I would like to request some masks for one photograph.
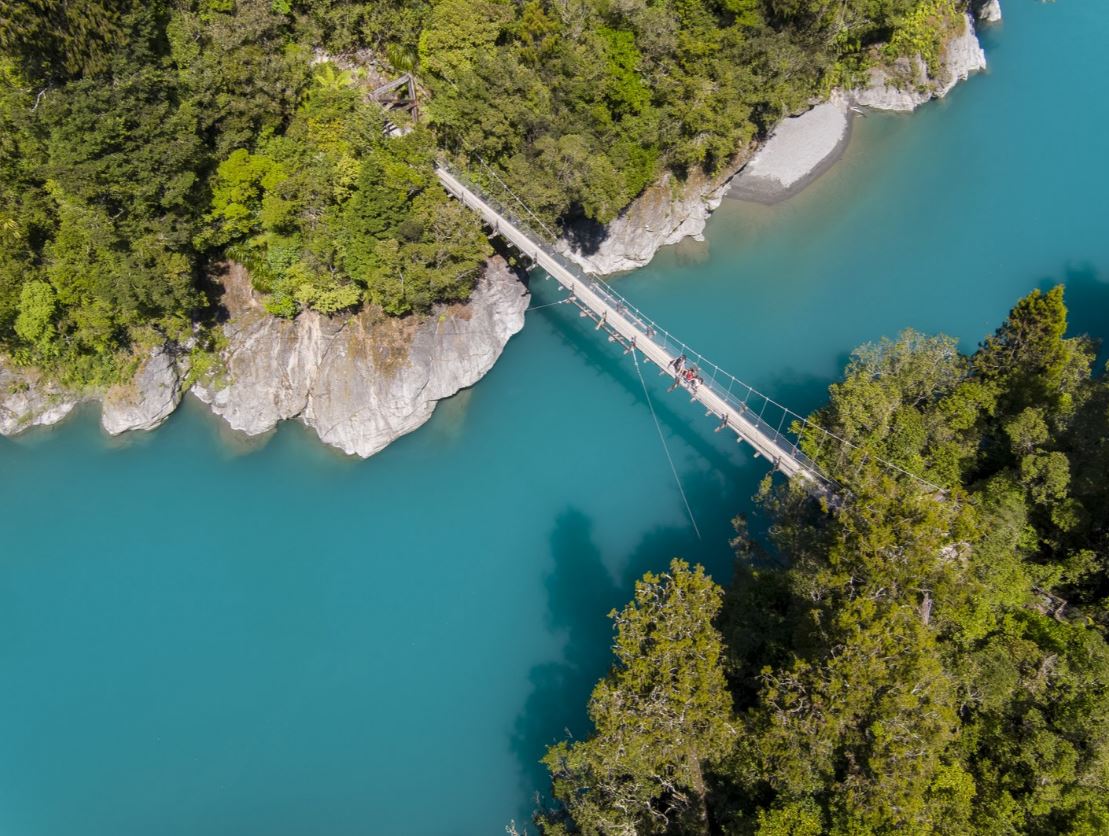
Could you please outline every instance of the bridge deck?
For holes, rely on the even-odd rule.
[[[634,313],[599,282],[577,273],[548,251],[545,245],[502,214],[451,172],[439,166],[436,173],[447,191],[481,216],[487,225],[534,261],[568,290],[582,311],[624,344],[627,349],[636,350],[672,378],[678,377],[672,365],[680,351],[659,343],[654,328]],[[713,380],[707,380],[702,384],[685,390],[728,428],[786,475],[823,481],[815,467],[798,448],[796,442],[781,432],[782,425],[775,429],[767,423],[745,402],[725,391]]]

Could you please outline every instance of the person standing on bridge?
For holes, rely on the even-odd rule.
[[[696,365],[691,365],[685,372],[683,376],[686,385],[691,393],[696,393],[698,386],[705,381]]]
[[[680,385],[686,388],[689,388],[692,375],[692,371],[691,368],[686,368],[677,374],[674,382],[667,391],[671,392]]]
[[[674,382],[666,391],[671,392],[676,388],[683,383],[685,366],[687,359],[684,352],[668,364],[674,375]]]

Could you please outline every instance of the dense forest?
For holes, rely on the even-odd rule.
[[[468,297],[489,248],[476,220],[449,203],[432,176],[435,154],[451,154],[480,171],[482,162],[520,188],[549,223],[607,222],[664,171],[716,170],[784,114],[799,109],[872,62],[916,52],[933,61],[964,0],[526,0],[0,0],[0,351],[22,364],[37,365],[72,386],[101,385],[126,375],[137,350],[154,343],[182,342],[204,322],[215,300],[214,280],[225,257],[244,262],[272,314],[290,316],[308,307],[330,314],[372,303],[397,316]],[[402,136],[385,137],[386,114],[367,96],[374,82],[415,70],[425,115]]]
[[[537,816],[547,834],[877,834],[881,833],[1096,834],[1109,832],[1109,374],[1094,376],[1095,347],[1086,337],[1067,338],[1062,287],[1021,299],[1002,326],[969,357],[959,353],[953,340],[914,333],[860,348],[814,420],[858,446],[850,455],[819,459],[838,484],[833,500],[799,485],[763,486],[760,505],[771,521],[769,544],[748,534],[745,521],[737,519],[737,572],[727,592],[682,561],[637,583],[634,601],[614,617],[616,664],[590,698],[591,738],[556,745],[546,754],[556,806]],[[939,492],[879,465],[880,456],[943,487]]]

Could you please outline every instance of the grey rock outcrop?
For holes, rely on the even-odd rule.
[[[306,312],[291,321],[269,316],[251,292],[245,271],[235,266],[227,277],[225,303],[231,316],[224,329],[228,344],[223,354],[224,369],[197,384],[192,391],[235,429],[254,436],[272,429],[281,420],[297,418],[314,429],[322,440],[350,454],[369,457],[430,418],[436,402],[476,382],[492,367],[510,337],[521,329],[530,295],[501,259],[493,259],[467,305],[441,306],[429,317],[392,320],[367,310],[341,321]]]
[[[163,423],[176,408],[181,400],[181,370],[168,346],[161,346],[153,349],[141,364],[131,383],[110,387],[102,397],[101,425],[111,436],[135,430],[149,431]]]
[[[907,112],[934,98],[942,98],[960,81],[965,80],[972,73],[987,69],[985,55],[976,37],[972,18],[968,15],[962,32],[951,39],[946,45],[940,69],[936,77],[930,77],[926,63],[918,56],[897,59],[891,66],[871,69],[867,86],[852,90],[848,94],[855,104],[872,109]]]
[[[721,203],[735,174],[747,161],[748,153],[743,153],[716,175],[710,176],[696,169],[683,182],[669,172],[632,202],[606,229],[605,237],[593,252],[586,252],[563,241],[563,252],[587,271],[599,275],[629,270],[646,265],[661,247],[674,244],[687,237],[703,241],[703,231],[710,215]]]
[[[977,17],[980,22],[991,23],[1001,22],[1002,18],[1002,10],[999,0],[986,0],[977,4]]]
[[[269,315],[252,292],[249,276],[243,267],[233,263],[225,276],[223,304],[230,316],[223,329],[228,346],[221,353],[222,368],[211,372],[196,383],[191,391],[234,429],[249,435],[257,435],[272,429],[279,421],[294,418],[303,410],[307,400],[309,381],[327,345],[343,326],[338,322],[308,311],[292,321]]]
[[[0,356],[0,435],[14,435],[32,427],[52,425],[64,419],[77,405],[81,400],[79,396],[50,381],[35,368],[17,368]]]
[[[83,395],[67,389],[53,381],[36,369],[15,367],[0,356],[0,435],[13,435],[35,426],[48,426],[63,421],[80,402],[100,399],[102,403],[101,424],[108,433],[114,435],[133,430],[151,430],[158,426],[174,411],[181,398],[181,376],[182,372],[169,346],[160,346],[153,349],[143,362],[130,383],[110,387],[106,390],[87,392]]]

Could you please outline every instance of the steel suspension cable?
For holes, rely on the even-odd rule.
[[[763,423],[762,416],[768,406],[772,405],[782,411],[782,421],[779,425],[778,435],[780,438],[780,428],[787,416],[797,419],[803,427],[809,427],[815,430],[822,439],[829,439],[840,446],[841,451],[850,450],[859,450],[860,446],[816,424],[747,384],[730,375],[728,376],[747,388],[747,392],[743,399],[743,404],[747,403],[751,395],[756,395],[764,401],[756,419],[759,426]],[[482,157],[476,156],[479,162],[506,193],[522,208],[526,215],[530,216],[552,239],[557,239],[557,235],[530,208],[525,201],[510,188],[493,168]],[[601,289],[614,301],[624,305],[627,310],[634,313],[639,320],[646,326],[655,328],[655,323],[643,314],[633,305],[606,282],[598,277],[593,277],[585,280],[596,289]],[[945,494],[947,490],[912,472],[903,467],[898,465],[879,456],[874,456],[869,453],[864,453],[864,458],[870,458],[889,470],[894,471],[932,490]],[[835,482],[822,472],[815,461],[810,461],[809,467],[821,478],[829,482]],[[702,367],[713,367],[715,381],[715,371],[718,367],[698,354]],[[487,204],[498,214],[503,214],[503,208],[491,203]],[[685,353],[697,354],[683,344],[681,348]],[[543,247],[543,241],[532,242],[534,246]],[[646,398],[654,413],[649,394]],[[529,239],[526,228],[519,227]],[[636,364],[642,381],[642,376],[636,357]],[[823,441],[820,448],[823,449]],[[657,425],[657,414],[655,418]],[[659,429],[661,437],[661,426]]]
[[[702,539],[689,502],[683,487],[667,443],[640,366],[638,362],[637,351],[633,348],[631,352],[636,370],[647,402],[676,484],[683,501],[692,526],[698,540]]]

